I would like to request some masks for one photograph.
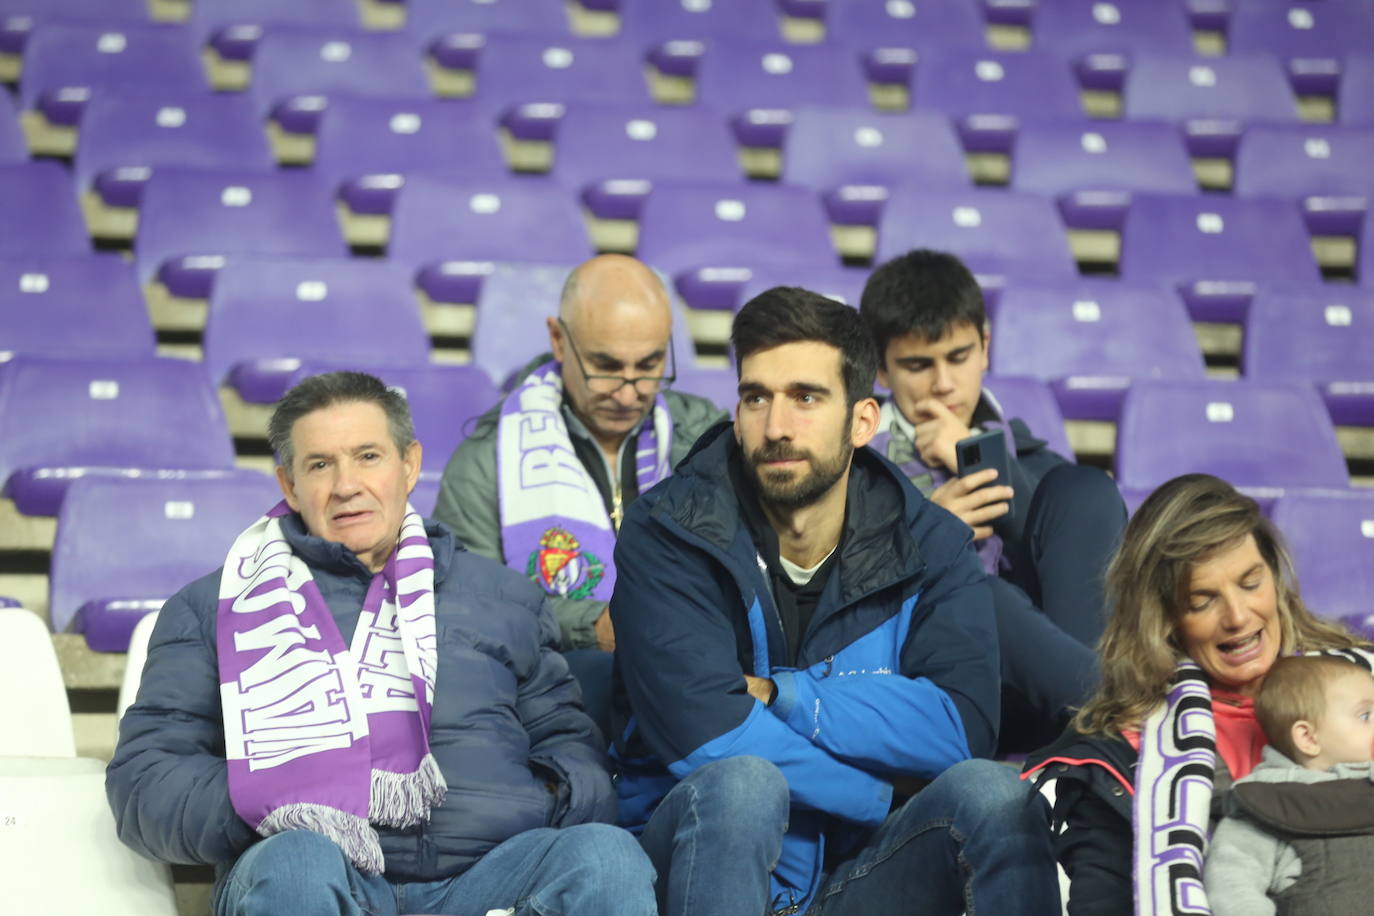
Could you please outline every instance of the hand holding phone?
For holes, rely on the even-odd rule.
[[[960,475],[944,483],[931,494],[931,500],[956,516],[973,530],[975,540],[985,539],[993,533],[990,523],[1010,512],[1013,492],[1009,485],[1009,462],[1002,430],[995,430],[960,440],[955,446]]]
[[[1008,455],[1004,431],[999,428],[994,428],[958,441],[955,446],[958,476],[964,477],[981,470],[991,468],[997,471],[996,482],[1006,485],[1010,478]]]

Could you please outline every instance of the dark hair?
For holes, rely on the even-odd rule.
[[[850,406],[872,395],[878,360],[871,338],[854,309],[820,294],[796,287],[780,287],[763,291],[743,306],[734,318],[731,335],[737,370],[746,356],[787,343],[815,341],[836,347],[841,353],[842,375],[847,401]]]
[[[350,371],[338,371],[307,377],[291,388],[276,404],[268,424],[268,440],[281,466],[291,475],[294,454],[291,436],[295,422],[313,412],[341,403],[361,402],[377,404],[386,416],[390,433],[398,452],[404,453],[415,440],[413,423],[406,398],[399,390],[387,387],[381,380],[369,374]]]
[[[931,342],[941,339],[955,326],[967,323],[982,332],[987,319],[982,292],[975,278],[961,260],[952,254],[924,249],[915,249],[888,261],[874,270],[866,282],[861,295],[859,311],[874,340],[880,362],[884,359],[888,345],[895,338],[915,334]]]

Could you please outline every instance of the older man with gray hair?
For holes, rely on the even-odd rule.
[[[121,721],[119,742],[107,773],[107,792],[123,842],[155,860],[216,866],[215,914],[315,914],[654,913],[653,871],[634,839],[614,826],[615,802],[593,727],[557,646],[557,627],[543,594],[523,577],[462,549],[444,526],[423,520],[407,503],[422,457],[405,400],[368,374],[342,372],[306,378],[278,403],[268,429],[284,499],[236,538],[222,568],[189,585],[165,604],[153,633],[137,700]]]

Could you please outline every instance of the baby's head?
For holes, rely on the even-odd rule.
[[[1257,718],[1271,744],[1294,761],[1309,769],[1325,770],[1337,764],[1368,762],[1374,759],[1374,676],[1355,663],[1335,656],[1308,655],[1280,658],[1266,676],[1255,705]]]

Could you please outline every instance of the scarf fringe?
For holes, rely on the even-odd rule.
[[[380,875],[384,869],[384,859],[377,834],[365,819],[326,805],[307,803],[292,803],[275,808],[257,826],[258,833],[265,837],[292,830],[309,830],[323,835],[336,844],[355,867],[368,875]]]
[[[438,765],[431,753],[426,753],[416,771],[409,773],[398,773],[377,769],[371,771],[369,817],[374,823],[394,827],[409,827],[429,819],[430,809],[442,804],[447,790],[446,782]]]

